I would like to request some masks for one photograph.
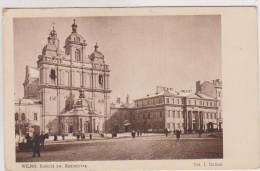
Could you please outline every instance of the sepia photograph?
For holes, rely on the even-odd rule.
[[[84,8],[9,9],[4,11],[3,27],[4,43],[4,114],[5,166],[7,170],[23,171],[32,170],[141,170],[205,169],[232,169],[255,168],[260,166],[259,118],[258,81],[257,20],[256,9],[251,7],[144,7],[142,8]]]
[[[223,131],[222,127],[223,119],[221,105],[222,90],[221,67],[221,15],[200,15],[176,16],[131,16],[48,18],[24,18],[14,19],[15,108],[15,124],[16,162],[51,161],[117,160],[187,159],[198,159],[223,158]]]

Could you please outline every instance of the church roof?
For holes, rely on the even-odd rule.
[[[84,37],[78,33],[77,32],[73,32],[66,38],[65,42],[65,46],[66,45],[71,42],[80,43],[84,43],[85,41]]]
[[[104,60],[104,56],[98,49],[99,47],[96,42],[96,45],[94,47],[94,51],[90,56],[90,58],[91,60],[100,59],[103,61]]]

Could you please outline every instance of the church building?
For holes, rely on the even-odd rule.
[[[40,100],[41,104],[40,127],[41,131],[52,134],[105,131],[105,122],[109,115],[110,104],[109,99],[109,95],[111,91],[109,87],[109,79],[110,71],[109,66],[105,62],[104,55],[99,51],[97,43],[95,46],[92,53],[88,54],[86,41],[82,35],[78,33],[78,27],[74,19],[72,26],[72,31],[65,41],[64,50],[62,50],[58,36],[58,35],[54,27],[52,29],[47,39],[47,43],[42,50],[42,54],[38,56],[37,67],[39,77],[38,81],[24,81],[24,98],[36,98]]]

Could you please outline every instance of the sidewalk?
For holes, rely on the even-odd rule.
[[[54,141],[54,136],[49,136],[49,138],[45,140],[45,144],[61,144],[73,142],[83,142],[90,141],[90,138],[88,133],[86,137],[84,138],[86,139],[81,139],[81,137],[78,141],[76,136],[65,136],[65,138],[66,139],[62,140],[62,136],[57,136],[58,141]],[[131,133],[127,132],[128,133],[121,133],[117,134],[117,137],[113,137],[113,139],[111,134],[104,134],[104,137],[102,137],[98,134],[94,133],[92,133],[92,139],[91,141],[97,140],[101,140],[116,139],[129,138],[131,137]],[[145,134],[141,134],[143,135],[139,137],[144,137],[159,136],[163,136],[164,134],[147,133]]]
[[[88,133],[85,138],[86,139],[82,139],[76,140],[78,139],[74,136],[66,136],[64,141],[61,136],[58,136],[58,141],[54,141],[54,137],[52,136],[45,140],[45,145],[64,144],[69,144],[73,143],[78,144],[94,142],[98,142],[106,140],[113,140],[118,139],[131,138],[131,133],[127,132],[128,133],[121,133],[117,134],[117,137],[112,138],[112,135],[110,134],[105,134],[104,137],[102,137],[98,134],[94,133],[92,133],[92,140],[90,140],[89,135]],[[204,133],[200,138],[198,134],[183,134],[181,135],[181,139],[206,139],[210,138],[211,139],[208,133]],[[144,133],[146,134],[142,134],[142,136],[136,136],[136,138],[147,137],[165,137],[165,134],[159,133]],[[176,138],[176,135],[172,134],[168,134],[168,137],[171,138]]]

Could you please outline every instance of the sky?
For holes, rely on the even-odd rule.
[[[177,90],[188,89],[195,89],[195,82],[198,80],[211,80],[221,78],[221,19],[220,15],[197,15],[190,16],[117,16],[83,17],[75,17],[78,27],[77,31],[86,39],[87,45],[87,55],[93,52],[96,41],[99,46],[99,50],[104,54],[106,63],[110,66],[111,71],[110,76],[111,100],[113,101],[118,97],[125,98],[128,93],[131,100],[142,97],[155,92],[156,86],[164,86],[173,88]],[[47,43],[47,38],[53,24],[57,33],[61,48],[63,48],[66,39],[71,32],[71,27],[74,18],[18,18],[14,20],[14,38],[15,86],[15,97],[19,98],[23,97],[23,84],[25,77],[25,65],[37,67],[37,56],[41,54],[43,46]]]

